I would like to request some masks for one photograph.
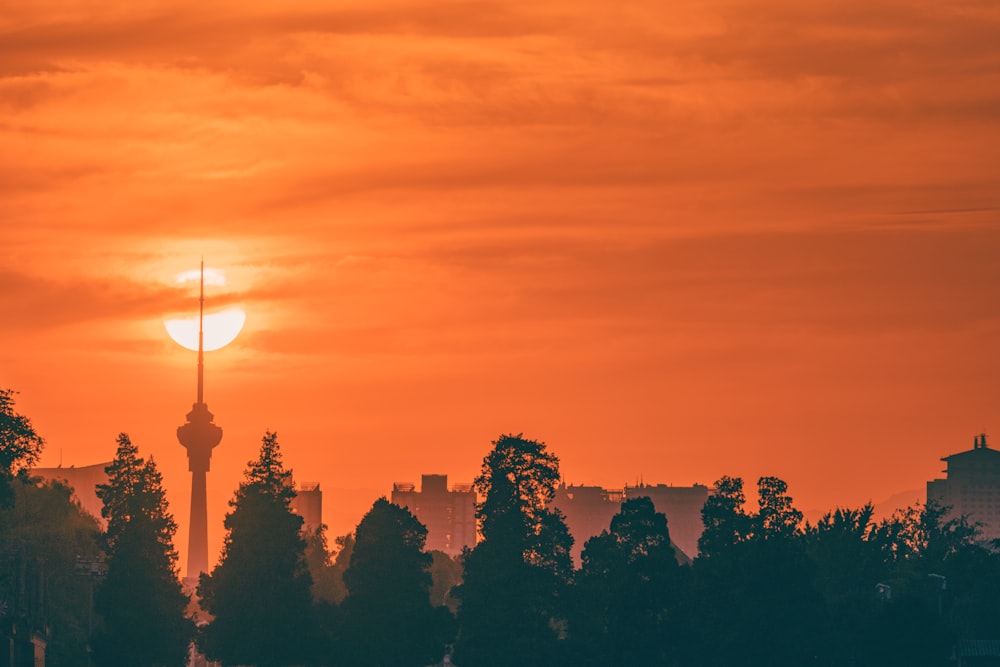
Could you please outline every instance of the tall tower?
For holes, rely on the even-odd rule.
[[[187,571],[186,576],[188,580],[196,580],[202,572],[208,572],[208,544],[206,475],[209,470],[212,449],[220,443],[223,429],[213,423],[214,417],[204,401],[204,353],[203,346],[204,296],[204,264],[202,260],[199,306],[199,338],[197,376],[197,401],[187,415],[187,422],[177,429],[178,440],[186,448],[192,477]]]

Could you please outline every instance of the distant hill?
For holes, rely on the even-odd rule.
[[[886,499],[874,503],[875,507],[875,518],[879,520],[890,517],[896,510],[905,508],[918,503],[923,504],[926,500],[926,488],[910,490],[897,493]]]

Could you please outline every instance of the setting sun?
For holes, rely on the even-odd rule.
[[[246,318],[245,312],[239,308],[231,308],[218,312],[204,315],[204,351],[211,351],[219,349],[229,344],[236,338],[243,328]],[[198,347],[198,317],[190,317],[164,320],[164,326],[170,337],[178,344],[190,350],[196,351]]]
[[[203,347],[205,351],[217,350],[231,343],[241,332],[246,320],[246,313],[241,307],[229,307],[204,314],[203,321],[204,336]],[[199,347],[199,318],[194,315],[182,317],[164,318],[164,326],[171,339],[186,349],[197,351]],[[191,282],[200,282],[202,291],[207,286],[221,287],[226,285],[226,278],[224,272],[216,268],[203,267],[199,269],[184,271],[176,276],[176,283],[181,285]]]

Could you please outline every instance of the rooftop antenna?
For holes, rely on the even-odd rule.
[[[204,300],[204,261],[202,257],[200,271],[200,287],[199,310],[199,326],[198,349],[198,366],[197,389],[197,403],[203,403],[204,373],[203,348],[203,322]]]

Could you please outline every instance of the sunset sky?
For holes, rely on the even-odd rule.
[[[296,480],[321,482],[332,533],[347,533],[377,496],[429,472],[469,483],[496,436],[510,431],[549,443],[567,481],[617,487],[636,481],[709,485],[722,474],[784,477],[800,509],[821,510],[920,489],[944,467],[939,458],[971,447],[975,433],[1000,434],[1000,7],[995,1],[748,0],[469,2],[0,2],[0,386],[19,390],[18,406],[48,442],[41,465],[86,465],[111,459],[120,430],[161,465],[185,554],[189,485],[185,453],[174,435],[195,398],[195,356],[167,337],[163,318],[197,311],[196,285],[175,283],[175,276],[204,262],[227,273],[228,285],[208,288],[208,307],[241,304],[247,327],[232,345],[207,355],[206,401],[225,433],[209,474],[211,559],[221,544],[225,506],[266,429],[275,430]]]

